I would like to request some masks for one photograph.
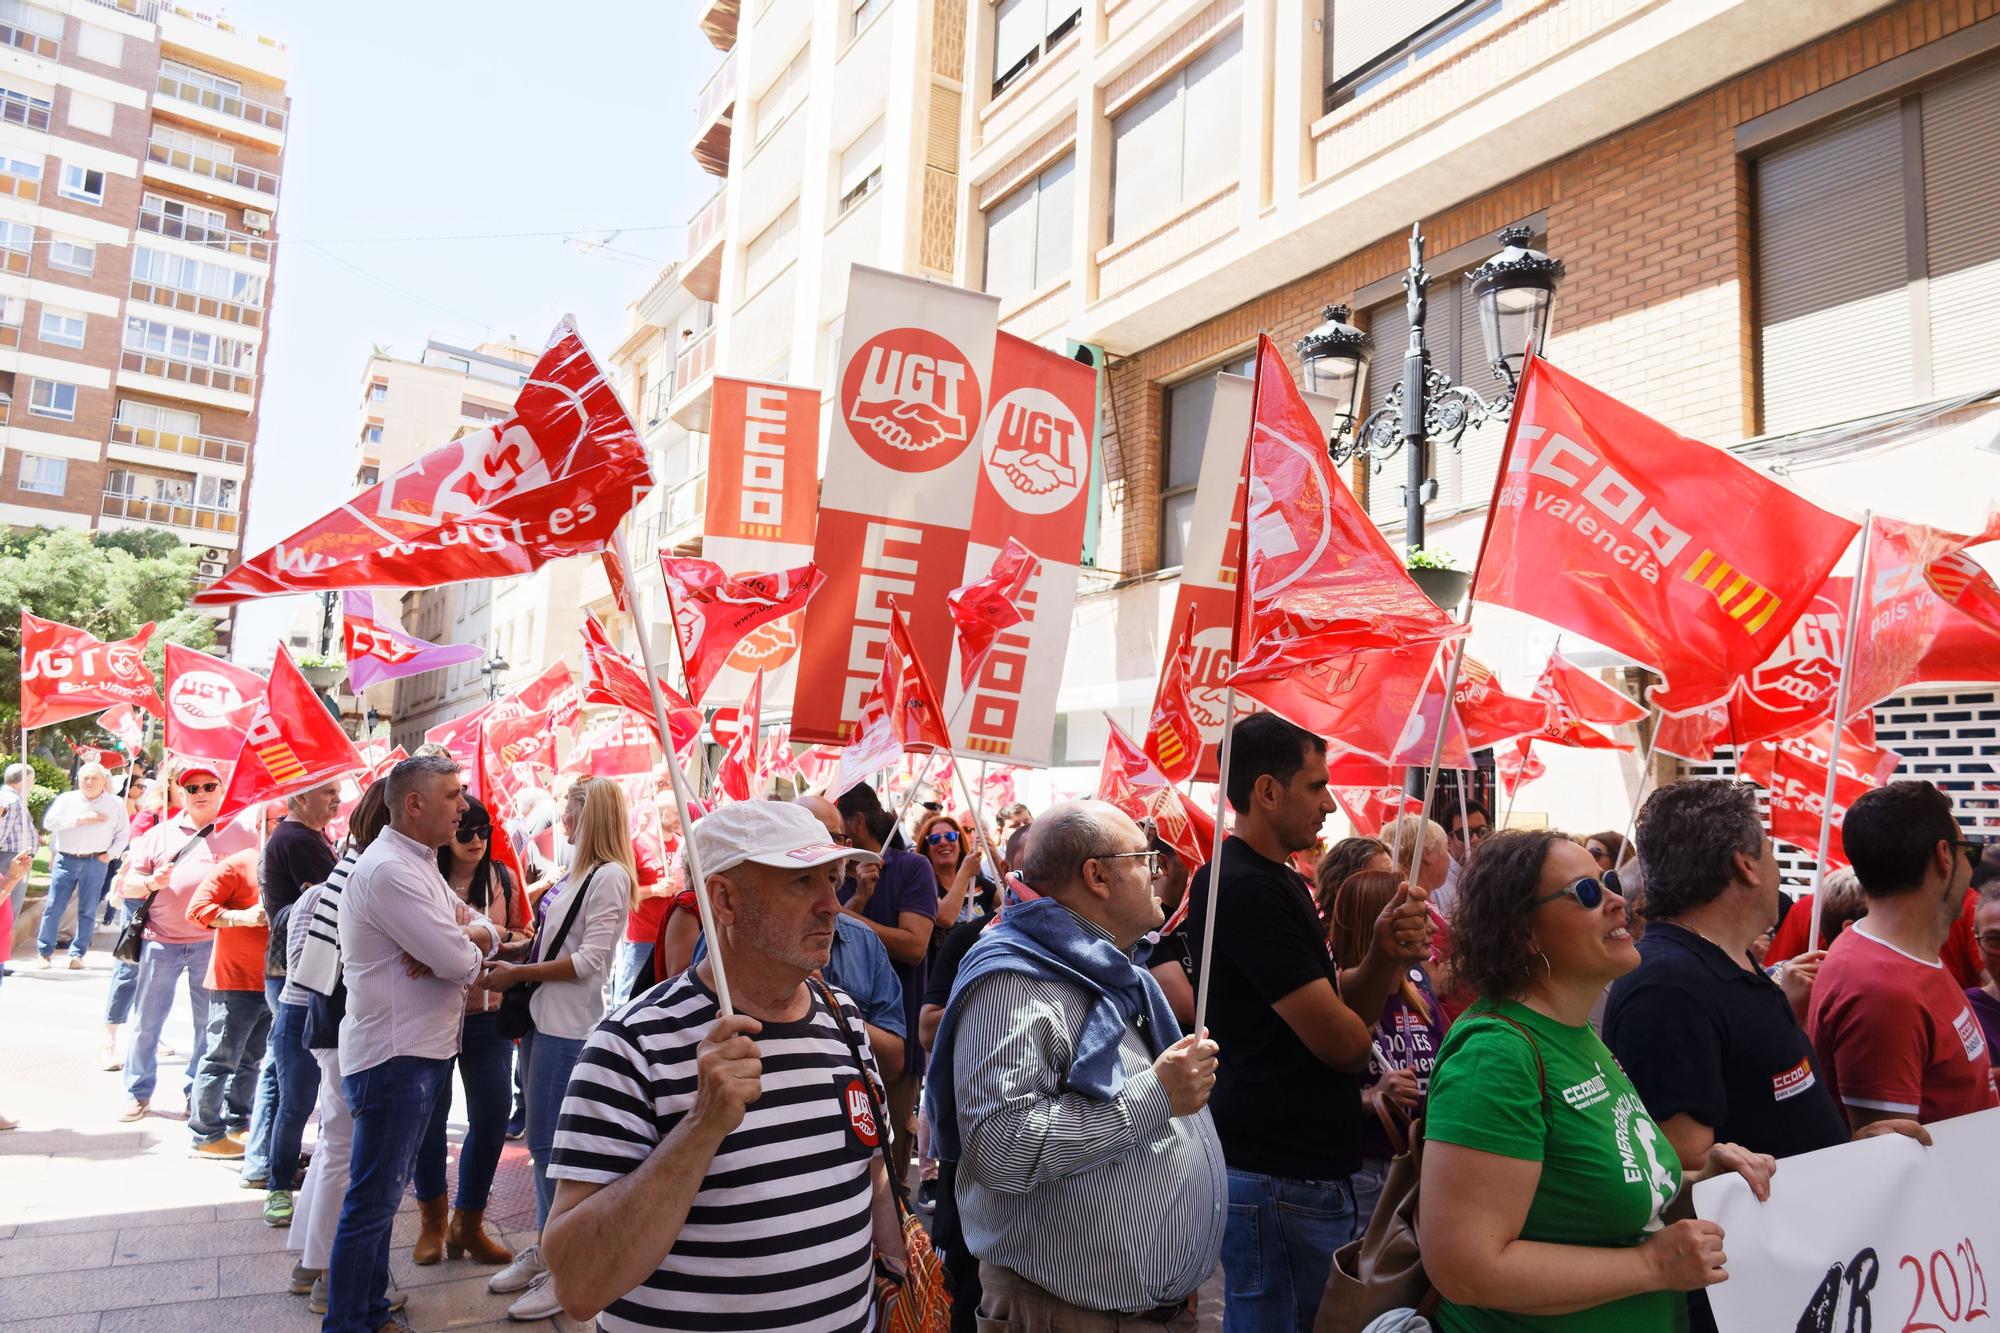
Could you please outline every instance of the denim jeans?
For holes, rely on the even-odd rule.
[[[296,1187],[302,1135],[318,1097],[321,1078],[320,1065],[305,1048],[303,1039],[307,1011],[306,1006],[280,1003],[274,1018],[270,1046],[279,1086],[269,1139],[268,1187],[273,1190],[291,1190]],[[246,1174],[249,1166],[246,1153]]]
[[[261,991],[216,990],[209,993],[206,1051],[196,1081],[187,1125],[197,1145],[221,1139],[226,1131],[249,1126],[258,1068],[263,1057],[272,1018]]]
[[[1283,1330],[1310,1333],[1326,1284],[1334,1251],[1358,1234],[1354,1191],[1349,1180],[1313,1181],[1286,1179],[1230,1169],[1228,1217],[1221,1256],[1226,1286],[1224,1333],[1278,1333]]]
[[[256,1090],[241,1172],[246,1179],[269,1179],[271,1164],[271,1149],[280,1092],[275,1050],[268,1038],[258,1069]],[[278,997],[283,988],[284,978],[265,977],[264,982],[264,1000],[271,1018],[270,1035],[275,1036],[279,1007]]]
[[[639,942],[623,939],[619,944],[613,968],[611,1002],[613,1008],[620,1006],[634,993],[634,981],[642,979],[640,990],[650,989],[652,964],[655,945],[653,941]]]
[[[105,1013],[105,1022],[116,1027],[128,1021],[137,990],[139,963],[114,960]],[[116,923],[119,933],[133,917],[139,900],[123,899],[120,904]]]
[[[1355,1199],[1355,1215],[1354,1234],[1358,1237],[1366,1232],[1380,1198],[1390,1165],[1390,1159],[1364,1157],[1360,1168],[1349,1180]]]
[[[545,1223],[552,1203],[554,1188],[547,1174],[557,1122],[570,1076],[585,1044],[583,1040],[558,1037],[531,1031],[522,1041],[522,1055],[526,1070],[525,1077],[527,1114],[526,1137],[534,1165],[538,1228]]]
[[[467,1130],[460,1149],[457,1186],[453,1206],[461,1210],[482,1210],[487,1206],[491,1185],[504,1144],[511,1099],[513,1042],[497,1034],[497,1012],[467,1014],[463,1026],[460,1055],[456,1059],[459,1082],[463,1089]],[[442,1197],[446,1190],[447,1127],[452,1107],[451,1083],[448,1077],[441,1088],[416,1161],[413,1189],[418,1200]]]
[[[387,1321],[390,1248],[394,1218],[410,1179],[418,1146],[450,1062],[402,1055],[343,1078],[343,1093],[355,1120],[349,1178],[326,1273],[328,1306],[322,1333],[374,1333]]]
[[[97,912],[105,885],[108,865],[95,857],[57,853],[44,912],[37,934],[37,953],[44,959],[51,957],[57,945],[60,924],[73,895],[77,905],[77,927],[69,949],[71,957],[80,959],[88,952],[97,924]]]
[[[136,984],[137,1019],[124,1061],[123,1079],[128,1094],[138,1101],[150,1101],[157,1086],[158,1044],[172,1006],[177,979],[186,974],[195,1037],[187,1060],[185,1090],[191,1109],[193,1082],[205,1051],[210,993],[203,984],[214,945],[213,939],[189,944],[172,944],[150,941],[145,943]]]

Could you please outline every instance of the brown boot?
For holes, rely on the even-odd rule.
[[[446,1238],[448,1204],[446,1196],[441,1192],[435,1199],[418,1199],[421,1229],[413,1250],[412,1261],[418,1265],[435,1265],[443,1258]]]
[[[469,1257],[476,1263],[497,1265],[511,1263],[515,1256],[511,1250],[485,1232],[483,1228],[484,1209],[474,1210],[453,1209],[451,1213],[447,1244],[447,1249],[451,1258]]]

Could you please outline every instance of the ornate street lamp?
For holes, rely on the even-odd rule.
[[[1407,452],[1406,535],[1409,549],[1423,545],[1424,506],[1436,484],[1424,476],[1425,444],[1459,447],[1465,430],[1509,413],[1527,350],[1541,350],[1564,269],[1562,262],[1530,247],[1531,229],[1516,226],[1500,232],[1502,250],[1467,276],[1477,301],[1483,339],[1493,371],[1508,387],[1492,402],[1431,367],[1423,336],[1429,275],[1423,264],[1424,240],[1420,223],[1411,228],[1409,267],[1403,277],[1409,332],[1400,378],[1390,389],[1382,405],[1356,425],[1369,356],[1368,335],[1348,324],[1346,307],[1327,307],[1327,321],[1297,342],[1308,389],[1333,394],[1342,406],[1328,445],[1332,459],[1342,465],[1364,454],[1373,459],[1375,473],[1400,450]]]
[[[500,675],[510,669],[511,665],[496,652],[487,660],[481,663],[480,673],[487,677],[489,700],[497,699],[500,687]]]

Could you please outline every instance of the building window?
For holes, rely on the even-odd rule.
[[[135,281],[145,282],[251,308],[262,308],[264,280],[261,276],[180,255],[140,247],[134,247],[132,276]]]
[[[745,247],[745,298],[763,287],[796,258],[796,248],[792,243],[796,226],[798,208],[795,200]]]
[[[887,7],[888,0],[846,0],[850,7],[848,33],[850,40],[865,30],[875,17]]]
[[[67,460],[63,458],[24,453],[21,457],[17,488],[22,491],[59,496],[64,494],[66,486]]]
[[[89,244],[59,240],[51,240],[49,247],[48,263],[52,268],[87,276],[94,273],[95,247]]]
[[[31,393],[28,411],[32,415],[67,421],[74,420],[78,393],[77,385],[36,378],[31,381]]]
[[[170,153],[225,167],[234,166],[234,148],[226,143],[156,125],[151,131],[152,142],[164,146]]]
[[[227,231],[227,214],[217,210],[147,192],[143,197],[142,206],[144,210],[184,221],[212,231]]]
[[[752,121],[756,143],[763,143],[806,97],[810,51],[810,44],[800,49],[783,72],[755,102],[752,113]]]
[[[247,342],[133,316],[128,318],[124,338],[125,349],[175,360],[219,367],[247,375],[254,369],[255,347]]]
[[[357,475],[357,483],[359,487],[364,488],[372,487],[379,483],[379,465],[368,465],[361,468]]]
[[[200,437],[200,414],[191,411],[168,408],[161,405],[137,400],[121,399],[117,411],[117,421],[141,429],[182,437]]]
[[[1213,404],[1216,372],[1254,375],[1255,357],[1250,353],[1166,389],[1165,451],[1161,497],[1162,525],[1159,568],[1171,568],[1183,565]]]
[[[243,89],[241,83],[191,66],[168,60],[162,60],[159,73],[191,88],[220,95],[220,97],[240,99]],[[221,103],[202,97],[202,105],[216,106]]]
[[[376,382],[371,384],[369,392],[369,400],[373,402],[384,402],[388,396],[388,384],[381,382]]]
[[[1499,15],[1505,0],[1402,0],[1390,5],[1377,0],[1324,0],[1323,67],[1326,86],[1323,109],[1329,110],[1368,93]]]
[[[39,331],[39,341],[67,347],[80,348],[85,345],[85,316],[45,308],[41,316]]]
[[[1240,70],[1241,31],[1237,29],[1186,64],[1113,119],[1113,181],[1111,235],[1113,243],[1132,239],[1192,206],[1239,178]]]
[[[883,163],[883,123],[879,118],[841,153],[837,180],[838,198],[835,219],[843,217],[865,199],[880,189]]]
[[[381,444],[383,437],[383,425],[370,423],[364,430],[364,442],[371,444]]]
[[[0,88],[0,121],[22,125],[31,129],[46,131],[50,128],[52,105],[48,100],[34,97],[5,88]]]
[[[460,412],[461,417],[485,424],[497,423],[509,419],[512,414],[508,409],[482,404],[467,399],[461,401]]]
[[[1075,156],[1070,152],[986,211],[986,253],[984,289],[1010,304],[1068,277],[1071,271]]]
[[[58,193],[63,197],[101,207],[103,202],[105,183],[105,173],[100,170],[89,169],[76,164],[66,164]]]
[[[38,200],[42,169],[40,164],[0,155],[0,192],[30,201]]]
[[[995,9],[993,91],[995,96],[1016,81],[1080,24],[1082,8],[1075,0],[1001,0]]]

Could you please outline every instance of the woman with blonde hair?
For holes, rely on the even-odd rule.
[[[529,1008],[532,1024],[521,1045],[526,1093],[527,1138],[534,1166],[538,1228],[546,1222],[554,1188],[547,1175],[558,1116],[568,1082],[588,1036],[605,1013],[604,992],[615,949],[623,933],[628,902],[637,879],[625,795],[615,781],[584,777],[568,790],[560,824],[573,849],[569,870],[540,898],[535,946],[527,962],[491,964],[481,984],[499,993],[521,984],[535,985]],[[561,1311],[537,1244],[525,1247],[487,1285],[496,1294],[527,1290],[509,1307],[510,1318],[525,1320],[548,1318]]]

